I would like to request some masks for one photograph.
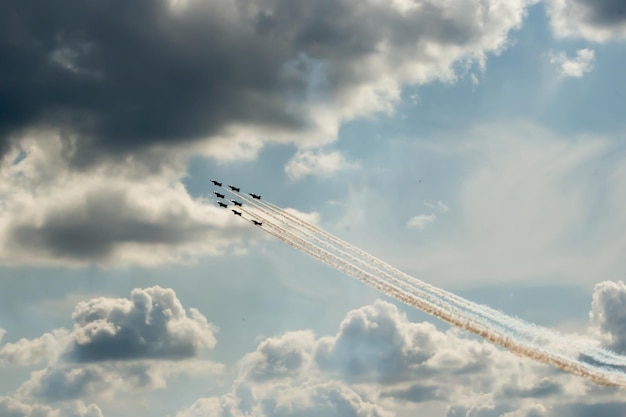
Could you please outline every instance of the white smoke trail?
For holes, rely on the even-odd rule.
[[[516,340],[518,336],[503,333],[474,320],[469,311],[460,312],[452,305],[445,306],[433,304],[432,300],[421,297],[396,286],[397,276],[390,282],[360,268],[346,260],[315,245],[301,236],[295,236],[302,231],[295,225],[302,225],[310,231],[322,232],[318,235],[338,245],[344,246],[342,241],[301,220],[289,221],[293,216],[277,207],[272,207],[277,213],[283,213],[283,227],[269,220],[268,216],[277,218],[257,202],[244,198],[247,202],[257,209],[254,214],[246,210],[247,214],[263,218],[264,223],[276,231],[264,230],[280,240],[309,255],[399,300],[416,307],[455,326],[471,331],[518,354],[551,364],[574,374],[582,376],[600,384],[626,387],[626,375],[621,372],[595,366],[546,347],[537,346],[526,340]],[[383,262],[360,250],[349,245],[349,249],[372,262],[388,271],[398,271]],[[473,304],[472,309],[480,311],[480,306],[454,295],[454,304],[460,305]],[[423,283],[440,294],[451,295],[452,294]],[[501,317],[514,324],[516,320],[497,311]],[[334,252],[341,254],[342,250],[335,247]],[[413,281],[422,282],[402,273]],[[550,334],[542,336],[547,339]],[[311,237],[308,233],[304,237]],[[493,320],[489,319],[489,326]]]
[[[574,347],[581,353],[592,359],[607,365],[626,367],[626,357],[615,353],[591,343],[569,338],[551,330],[527,322],[518,318],[514,318],[491,308],[465,299],[454,294],[433,286],[406,274],[323,230],[307,223],[298,217],[267,202],[261,203],[276,215],[281,215],[296,224],[321,236],[331,242],[358,256],[363,257],[375,265],[375,269],[386,275],[390,274],[404,281],[423,294],[431,292],[447,302],[469,311],[475,316],[489,322],[503,331],[508,328],[519,338],[523,338],[527,343],[538,344],[557,344],[564,348]],[[354,256],[342,250],[334,249],[354,260]],[[314,240],[321,242],[323,241],[313,236]],[[358,264],[362,262],[357,259]]]

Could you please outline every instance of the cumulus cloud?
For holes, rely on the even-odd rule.
[[[1,344],[2,340],[6,334],[8,332],[2,328],[0,328],[0,342]]]
[[[290,178],[294,180],[298,180],[308,176],[330,177],[339,171],[349,169],[354,169],[360,166],[356,163],[347,161],[343,155],[337,151],[326,152],[318,150],[301,150],[289,161],[284,170]]]
[[[425,214],[417,215],[411,218],[407,223],[407,227],[416,229],[421,230],[425,229],[427,226],[435,222],[437,218],[436,214],[432,213],[430,214]]]
[[[217,330],[198,310],[191,308],[188,316],[173,290],[156,286],[148,289],[133,289],[130,299],[114,299],[102,297],[79,303],[75,309],[72,317],[75,323],[70,337],[71,341],[64,354],[68,359],[79,362],[89,362],[111,360],[122,360],[152,358],[157,359],[181,359],[195,357],[201,348],[209,349],[215,346],[216,340],[214,335]]]
[[[35,365],[39,363],[53,358],[58,355],[67,341],[68,332],[63,329],[59,329],[50,333],[46,333],[37,338],[31,339],[23,338],[14,343],[7,343],[0,350],[0,355],[9,362],[16,365]]]
[[[621,39],[626,38],[626,6],[622,0],[548,0],[547,7],[551,20],[552,29],[558,37],[579,37],[598,42],[602,42],[614,39]]]
[[[298,332],[289,332],[279,338],[271,338],[267,339],[260,344],[255,352],[249,353],[240,361],[240,365],[244,372],[244,377],[256,381],[260,381],[298,375],[301,370],[307,368],[311,359],[311,349],[314,339],[312,332],[308,331],[302,331]]]
[[[24,142],[22,150],[14,152],[0,164],[0,197],[4,202],[0,207],[0,262],[12,264],[46,264],[81,265],[92,263],[108,266],[135,264],[150,266],[170,262],[184,262],[201,256],[222,253],[240,242],[245,234],[242,226],[208,200],[191,198],[181,181],[183,164],[175,161],[155,168],[149,166],[151,162],[131,159],[121,163],[111,165],[105,161],[89,170],[77,172],[68,169],[63,159],[64,145],[62,138],[52,134],[46,141],[29,140]]]
[[[558,66],[561,77],[568,77],[581,78],[584,74],[589,72],[593,69],[593,65],[595,61],[595,51],[591,49],[585,48],[577,51],[576,56],[572,58],[568,58],[564,51],[550,56],[550,62]]]
[[[47,405],[34,404],[34,405],[24,403],[17,399],[12,397],[0,397],[0,415],[4,417],[104,417],[101,409],[95,404],[91,404],[87,405],[81,401],[73,401],[63,405],[60,409],[54,409]]]
[[[496,1],[458,0],[443,3],[424,0],[411,3],[398,2],[332,0],[303,4],[280,0],[244,0],[234,3],[224,0],[172,2],[167,0],[96,4],[73,0],[65,0],[53,6],[42,0],[26,3],[15,1],[3,2],[0,11],[3,43],[0,53],[12,65],[1,68],[0,79],[11,80],[11,88],[2,87],[1,107],[13,109],[0,115],[0,133],[4,152],[10,147],[10,139],[37,125],[60,129],[75,139],[75,151],[70,159],[79,164],[94,162],[103,154],[127,155],[157,146],[170,147],[210,138],[229,146],[230,141],[243,142],[243,146],[255,149],[260,141],[322,142],[334,139],[340,122],[376,111],[389,111],[403,83],[423,83],[436,79],[455,79],[454,64],[460,61],[484,64],[486,54],[505,49],[509,32],[521,25],[529,0]]]
[[[172,375],[205,372],[215,373],[221,370],[218,364],[197,359],[202,349],[212,349],[216,343],[215,334],[217,330],[198,310],[191,308],[187,313],[173,290],[156,287],[132,290],[130,299],[101,297],[78,303],[72,315],[74,325],[71,331],[60,329],[31,340],[23,339],[15,343],[6,344],[0,351],[0,355],[17,365],[32,365],[46,359],[48,365],[43,369],[32,373],[30,378],[18,390],[21,395],[54,401],[104,395],[108,393],[138,389],[165,388],[167,379]]]
[[[245,404],[245,410],[241,409],[242,400],[233,395],[227,395],[220,398],[212,398],[200,399],[190,407],[178,413],[175,417],[219,417],[224,417],[228,416],[237,417],[249,416],[254,417],[292,417],[319,416],[338,417],[342,416],[375,417],[393,417],[394,413],[364,399],[357,393],[346,385],[339,382],[329,382],[327,383],[305,384],[300,386],[282,385],[273,386],[272,390],[268,392],[261,390],[255,394],[252,401]]]
[[[620,353],[626,353],[626,285],[621,281],[616,282],[610,281],[605,281],[595,285],[590,314],[591,324],[599,331],[601,337],[610,348]]]
[[[335,335],[316,338],[308,331],[290,332],[261,341],[256,350],[244,356],[239,363],[240,373],[228,395],[198,399],[194,404],[178,413],[176,417],[209,416],[251,416],[358,415],[375,416],[412,414],[417,410],[430,410],[428,414],[452,417],[544,417],[555,415],[587,415],[584,410],[599,409],[611,410],[619,395],[613,388],[590,387],[588,382],[499,349],[485,341],[473,339],[454,329],[443,331],[428,323],[412,323],[393,305],[380,300],[370,305],[348,312]],[[569,410],[573,413],[560,414],[558,410]]]

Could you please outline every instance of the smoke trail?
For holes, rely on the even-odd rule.
[[[494,318],[505,319],[508,323],[507,328],[521,330],[516,320],[499,312],[489,318],[489,323],[475,321],[472,311],[482,313],[490,310],[422,282],[405,274],[399,273],[405,280],[420,283],[435,293],[450,298],[451,304],[443,305],[433,304],[433,300],[419,296],[428,294],[415,294],[394,284],[403,284],[397,281],[399,271],[366,253],[303,221],[275,206],[262,205],[244,197],[246,201],[256,209],[253,213],[247,210],[246,214],[261,217],[269,227],[263,229],[273,236],[301,251],[401,301],[418,308],[453,325],[470,331],[519,355],[528,357],[542,362],[551,364],[571,373],[587,378],[599,384],[619,386],[626,389],[626,375],[621,372],[595,366],[546,347],[537,346],[526,340],[520,341],[517,334],[507,334],[490,327]],[[304,238],[316,237],[307,232],[302,236],[295,235],[303,232],[299,225],[341,247],[346,246],[353,252],[387,271],[392,271],[391,282],[360,268],[349,261],[323,249]],[[598,350],[590,352],[602,357],[606,351],[611,359],[622,359],[609,351]],[[555,342],[550,336],[554,333],[544,333],[542,338],[549,342]],[[465,307],[472,310],[461,312],[453,305]],[[340,255],[344,251],[337,247],[329,248]],[[529,329],[540,329],[534,326],[521,326],[527,333]],[[268,218],[279,219],[281,226]],[[362,266],[363,262],[356,262]],[[324,241],[316,238],[318,242]]]
[[[310,231],[317,234],[355,254],[368,260],[374,265],[376,270],[382,273],[388,273],[411,285],[422,293],[430,291],[437,296],[463,309],[469,310],[474,315],[486,320],[503,331],[507,328],[516,334],[518,338],[525,338],[527,343],[539,344],[544,343],[559,344],[564,347],[574,347],[584,355],[592,359],[609,365],[626,367],[626,357],[594,345],[569,338],[551,330],[537,326],[520,319],[511,317],[501,312],[484,305],[478,304],[426,283],[402,272],[367,253],[357,248],[321,229],[309,224],[288,212],[268,202],[253,202],[262,204],[276,215],[286,218]],[[338,251],[354,260],[354,256],[340,250]],[[314,237],[315,241],[323,242]],[[362,262],[357,259],[358,264]]]

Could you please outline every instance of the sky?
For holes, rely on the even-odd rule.
[[[238,186],[284,208],[423,281],[520,318],[626,353],[626,210],[626,7],[621,0],[322,0],[314,2],[279,0],[4,0],[0,8],[0,416],[37,417],[359,416],[490,417],[623,417],[626,413],[623,393],[515,355],[397,301],[297,251],[218,206],[210,178]]]

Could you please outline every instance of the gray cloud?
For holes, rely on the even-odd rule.
[[[311,360],[310,357],[314,339],[312,332],[308,331],[302,331],[300,332],[289,332],[279,338],[269,338],[260,343],[256,351],[245,355],[242,359],[239,364],[245,378],[255,381],[262,381],[279,378],[295,376],[302,370],[307,368]]]
[[[605,281],[595,285],[590,315],[590,318],[593,325],[598,328],[604,337],[609,347],[620,353],[626,353],[626,285],[621,281],[616,282],[610,281]]]
[[[305,131],[319,131],[329,141],[340,121],[373,111],[385,110],[397,97],[398,84],[455,77],[450,65],[457,60],[483,59],[484,53],[504,48],[508,32],[520,25],[528,1],[517,0],[491,7],[476,0],[441,4],[421,0],[413,6],[393,2],[333,0],[305,3],[280,0],[225,0],[172,2],[165,0],[97,1],[62,0],[58,2],[9,0],[0,4],[0,55],[7,64],[0,69],[0,142],[5,150],[9,139],[36,125],[60,130],[77,145],[69,159],[80,164],[91,163],[106,154],[129,154],[154,145],[172,146],[198,139],[230,134],[243,125],[264,132],[282,132],[289,135]]]
[[[8,197],[0,210],[0,262],[9,263],[80,265],[95,263],[105,266],[116,266],[129,264],[154,265],[210,254],[223,253],[239,243],[250,230],[206,199],[193,199],[180,181],[177,164],[161,165],[161,172],[151,173],[144,172],[143,164],[132,159],[120,164],[102,164],[88,172],[73,172],[64,165],[61,140],[50,136],[45,143],[29,140],[27,150],[17,164],[0,166],[0,176],[6,178],[0,193]]]
[[[68,359],[77,362],[94,362],[110,360],[151,359],[181,359],[195,357],[201,348],[212,348],[216,343],[214,334],[218,329],[208,322],[202,314],[192,308],[188,316],[173,290],[156,287],[132,290],[131,299],[98,298],[78,304],[72,316],[75,322],[71,337],[72,341],[63,355]]]
[[[611,26],[615,25],[616,26],[626,24],[626,3],[622,0],[574,0],[574,2],[584,8],[586,20],[593,24]]]
[[[200,312],[192,308],[187,313],[173,290],[156,287],[132,290],[130,299],[101,297],[78,303],[72,316],[75,323],[71,331],[60,329],[31,340],[23,339],[16,343],[5,345],[0,353],[13,363],[29,365],[47,359],[47,368],[31,373],[31,378],[18,389],[19,395],[50,401],[63,401],[88,397],[96,397],[113,392],[129,392],[134,390],[164,388],[169,375],[219,372],[220,366],[214,363],[197,359],[201,350],[214,348],[216,327],[208,322]]]
[[[552,26],[556,34],[563,37],[580,37],[599,42],[607,41],[613,39],[626,39],[626,4],[621,0],[549,0],[547,4]]]

